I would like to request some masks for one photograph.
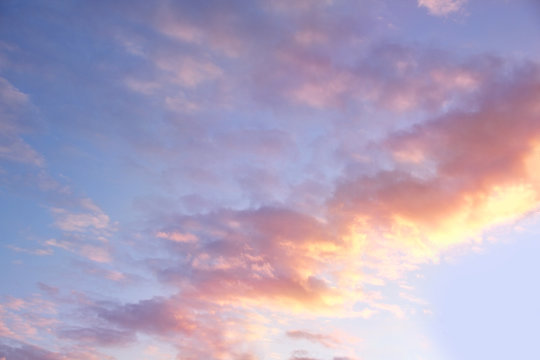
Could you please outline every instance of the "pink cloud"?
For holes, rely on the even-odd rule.
[[[301,339],[310,341],[321,345],[329,348],[333,348],[340,344],[340,340],[328,335],[299,330],[293,330],[291,331],[287,331],[286,335],[294,339]]]
[[[505,84],[500,84],[497,79],[483,91],[475,110],[467,112],[456,110],[426,123],[417,125],[408,130],[389,137],[386,144],[394,154],[419,154],[416,161],[401,164],[404,157],[396,156],[398,163],[393,170],[381,171],[373,175],[346,179],[338,186],[335,196],[329,203],[337,217],[343,215],[346,223],[357,222],[368,237],[387,238],[388,246],[377,259],[389,256],[390,247],[395,246],[409,253],[412,257],[436,259],[442,249],[463,242],[487,228],[516,219],[533,210],[539,205],[540,197],[536,169],[538,165],[538,143],[540,136],[540,129],[537,125],[539,88],[538,71],[534,66],[515,71],[511,80],[502,80]],[[373,255],[377,251],[370,246]],[[379,233],[371,229],[382,229]],[[395,263],[402,262],[394,258]]]
[[[418,6],[427,8],[430,14],[438,16],[445,16],[457,12],[461,11],[467,2],[467,0],[418,0]]]
[[[93,261],[103,263],[111,262],[111,251],[108,239],[115,230],[114,224],[110,222],[109,216],[89,198],[76,198],[71,200],[73,207],[69,209],[57,207],[52,207],[50,210],[55,220],[55,226],[64,233],[59,239],[49,239],[43,243],[50,247],[60,248],[77,254]]]
[[[7,339],[22,341],[26,341],[35,340],[52,331],[58,322],[56,318],[57,312],[57,307],[55,303],[47,300],[38,295],[34,295],[26,299],[25,298],[6,297],[0,305],[0,333]]]
[[[94,346],[119,346],[134,342],[135,340],[134,332],[116,330],[105,328],[89,328],[73,327],[71,328],[63,328],[58,330],[57,334],[59,338],[72,340],[78,343],[87,344]]]
[[[106,321],[109,327],[98,326],[73,332],[69,330],[65,335],[75,339],[81,337],[82,342],[95,343],[107,342],[107,345],[117,345],[132,341],[136,333],[142,333],[153,336],[157,336],[177,348],[184,358],[189,359],[207,358],[220,359],[250,359],[254,357],[241,348],[242,343],[247,339],[256,339],[259,330],[253,323],[249,324],[241,309],[234,310],[229,307],[207,302],[203,302],[181,296],[175,296],[168,298],[155,298],[134,303],[120,304],[99,302],[83,310],[93,312],[102,320]],[[111,339],[107,339],[106,334],[110,332],[114,335]]]
[[[52,208],[51,210],[56,220],[55,225],[61,230],[68,232],[80,232],[85,231],[89,228],[92,229],[105,229],[109,227],[109,217],[89,199],[82,199],[81,202],[82,208],[86,212],[76,213],[70,212],[65,209],[59,208]]]
[[[183,244],[178,248],[179,254],[185,252],[193,254],[193,260],[190,266],[191,282],[195,287],[187,291],[206,299],[234,301],[234,299],[255,300],[259,297],[289,302],[299,302],[307,306],[324,306],[327,297],[332,297],[334,292],[325,281],[317,277],[317,270],[326,246],[332,251],[334,244],[324,226],[314,219],[304,215],[281,209],[265,208],[250,212],[226,212],[198,219],[186,219],[187,230],[196,234],[200,241],[195,244]],[[158,270],[159,276],[166,281],[183,283],[186,269],[173,267]],[[220,240],[212,240],[216,236]]]
[[[145,300],[135,304],[117,305],[110,307],[97,308],[96,311],[99,316],[111,323],[133,331],[140,331],[152,334],[166,335],[170,334],[179,333],[191,334],[196,328],[196,324],[189,312],[180,310],[174,306],[174,302],[163,299],[156,298],[151,300]]]
[[[158,280],[177,291],[177,295],[122,302],[89,300],[88,296],[74,297],[70,305],[79,307],[84,323],[64,324],[53,332],[60,338],[89,346],[126,346],[136,341],[138,333],[167,340],[188,358],[255,359],[244,345],[263,337],[266,325],[254,330],[242,317],[256,312],[365,317],[384,311],[403,318],[404,309],[367,288],[398,279],[425,261],[436,261],[449,247],[461,244],[489,227],[511,221],[537,208],[540,200],[538,170],[540,147],[538,70],[535,64],[512,67],[501,60],[483,56],[462,61],[440,51],[367,39],[363,19],[337,12],[337,1],[277,2],[270,4],[171,2],[133,18],[134,28],[143,27],[141,44],[122,44],[145,67],[118,78],[138,101],[153,103],[140,118],[154,119],[153,109],[159,109],[159,122],[117,120],[119,141],[127,141],[134,169],[144,168],[147,184],[163,186],[157,190],[166,201],[138,201],[146,220],[131,226],[144,229],[127,242],[131,249],[145,248],[137,256],[125,255],[131,266],[150,268]],[[73,199],[51,206],[56,228],[64,234],[46,241],[45,245],[73,252],[94,263],[74,267],[90,275],[124,284],[126,274],[113,264],[113,245],[123,254],[122,242],[110,239],[116,228],[110,216],[88,198]],[[27,303],[15,301],[4,306],[11,315],[1,318],[0,331],[11,336],[17,332],[29,338],[53,327],[46,316],[22,316]],[[9,160],[43,166],[18,131],[13,130],[0,155]],[[21,346],[0,348],[14,358],[57,358],[59,353]],[[464,1],[420,1],[436,16],[458,12]],[[288,332],[289,337],[333,346],[341,341],[331,336],[300,330]],[[24,95],[4,82],[2,90],[14,105],[26,101]],[[384,125],[367,117],[391,113]],[[58,296],[59,290],[41,286],[51,296]],[[292,359],[311,359],[306,353],[295,353]],[[100,138],[108,133],[98,125]],[[10,119],[2,128],[15,127]],[[356,311],[359,300],[367,307]],[[133,102],[133,113],[141,109]],[[367,135],[371,126],[378,131]]]
[[[198,240],[197,237],[192,234],[186,233],[173,232],[169,233],[165,232],[158,232],[156,235],[157,237],[162,239],[166,239],[177,242],[195,242]]]

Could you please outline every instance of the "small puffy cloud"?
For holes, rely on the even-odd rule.
[[[311,357],[307,351],[303,350],[298,350],[294,351],[289,359],[290,360],[320,360],[320,358],[315,358]]]
[[[418,0],[418,6],[427,8],[430,14],[437,16],[445,16],[462,10],[467,1],[468,0]]]
[[[198,240],[196,236],[192,234],[188,233],[174,232],[158,232],[155,236],[161,239],[166,239],[171,241],[183,243],[188,242],[195,242]]]
[[[321,345],[326,347],[333,348],[340,344],[340,341],[332,336],[324,334],[309,332],[310,331],[294,330],[290,330],[292,331],[287,331],[286,335],[291,338],[305,340],[320,344]]]
[[[126,283],[132,280],[131,276],[129,276],[122,272],[114,269],[108,268],[106,267],[108,266],[112,267],[114,264],[107,261],[97,261],[98,259],[87,257],[92,262],[76,261],[73,264],[74,268],[79,270],[83,272],[87,275],[91,275],[99,278],[103,280],[107,279],[119,283]],[[104,256],[106,260],[110,260],[109,258],[109,254],[105,252]]]

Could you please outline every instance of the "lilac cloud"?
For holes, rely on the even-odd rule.
[[[418,0],[418,6],[427,8],[430,14],[437,16],[445,16],[457,12],[461,11],[467,2],[467,0]]]

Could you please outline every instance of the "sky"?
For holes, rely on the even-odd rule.
[[[0,1],[0,360],[417,360],[538,359],[540,242],[540,4],[534,0],[194,0],[123,1],[6,0]]]

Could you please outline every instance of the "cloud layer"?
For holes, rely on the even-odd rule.
[[[485,233],[535,212],[540,202],[540,65],[533,55],[520,59],[502,54],[460,52],[415,41],[412,30],[395,30],[392,2],[363,1],[181,1],[139,2],[7,5],[0,31],[7,36],[0,47],[0,181],[10,193],[4,199],[14,208],[7,246],[9,270],[35,287],[10,286],[0,298],[0,359],[125,359],[144,352],[157,358],[237,360],[270,359],[369,359],[369,341],[357,338],[347,322],[375,328],[390,318],[399,323],[430,311],[425,301],[414,296],[410,275],[458,250],[467,251],[482,244]],[[464,13],[467,1],[420,0],[407,10],[423,18]]]

